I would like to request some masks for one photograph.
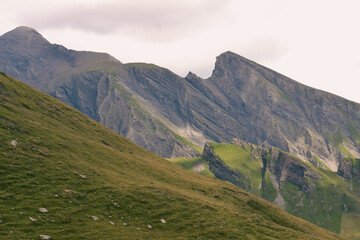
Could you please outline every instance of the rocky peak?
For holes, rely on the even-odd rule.
[[[227,51],[216,57],[215,67],[212,74],[212,77],[222,78],[227,76],[227,72],[232,71],[239,68],[242,64],[247,63],[249,60],[241,56],[230,51]]]
[[[31,47],[37,45],[35,46],[40,46],[45,44],[49,44],[49,42],[38,32],[33,28],[24,26],[20,26],[11,31],[8,32],[1,36],[0,39],[1,41],[10,42],[16,45],[16,46]]]
[[[196,78],[194,79],[199,78],[197,75],[190,71],[189,72],[186,76],[185,79],[193,79]]]

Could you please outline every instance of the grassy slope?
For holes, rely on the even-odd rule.
[[[205,169],[204,169],[198,173],[201,174],[201,175],[211,177],[215,177],[215,176],[209,169],[208,164],[206,164],[206,161],[201,157],[192,158],[188,158],[182,157],[184,158],[175,158],[167,159],[170,161],[179,165],[188,170],[194,171],[193,170],[194,166],[199,162],[201,162],[205,164]]]
[[[2,74],[0,80],[0,239],[39,239],[40,234],[50,235],[54,239],[242,239],[246,238],[261,239],[325,239],[337,239],[335,235],[297,218],[293,217],[263,200],[252,196],[219,180],[194,174],[133,144],[75,110],[70,108],[56,100]],[[49,211],[42,214],[38,209],[43,207]],[[16,148],[10,144],[13,139],[18,142]],[[160,222],[161,217],[167,220],[166,225]],[[100,221],[94,221],[91,216],[97,216]],[[29,217],[36,218],[36,222],[29,221]],[[152,225],[152,229],[148,229],[147,224]],[[113,226],[109,221],[115,222]]]
[[[349,181],[344,180],[340,176],[333,172],[312,166],[310,163],[306,165],[323,177],[321,181],[312,180],[313,184],[317,187],[309,194],[304,193],[300,187],[287,181],[282,187],[281,192],[286,202],[286,210],[290,213],[297,216],[312,222],[320,226],[345,235],[350,236],[357,229],[347,226],[351,221],[342,222],[344,203],[351,208],[347,211],[351,212],[345,219],[349,219],[352,212],[356,213],[360,212],[360,196],[349,192]],[[266,188],[260,191],[258,188],[262,178],[261,176],[262,160],[253,158],[250,155],[251,150],[249,146],[245,151],[241,146],[229,144],[218,144],[212,143],[215,153],[230,167],[243,173],[250,178],[251,183],[253,186],[251,193],[262,197],[272,202],[275,200],[276,194],[266,171],[264,183]],[[355,181],[353,181],[353,189],[357,189]]]

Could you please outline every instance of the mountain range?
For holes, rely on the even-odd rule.
[[[264,147],[276,147],[316,166],[325,166],[336,172],[340,160],[345,157],[359,157],[360,105],[332,94],[303,85],[276,72],[231,52],[226,52],[217,57],[212,75],[207,79],[203,79],[190,72],[184,79],[169,70],[152,64],[138,63],[123,64],[108,54],[69,50],[62,46],[50,43],[35,30],[27,27],[18,27],[0,37],[0,70],[25,82],[36,88],[57,98],[82,112],[139,145],[163,157],[190,157],[199,156],[206,141],[219,142],[230,142],[234,137]]]
[[[294,217],[266,201],[251,195],[238,188],[219,180],[194,174],[134,144],[76,110],[47,95],[40,92],[0,72],[0,239],[207,239],[341,239],[337,235],[298,218]]]
[[[50,43],[33,28],[19,27],[0,37],[0,70],[58,99],[144,148],[209,178],[204,178],[204,183],[214,177],[229,182],[253,194],[272,202],[288,212],[351,239],[358,239],[360,233],[356,229],[360,207],[360,161],[360,105],[332,94],[303,85],[276,72],[232,52],[226,52],[217,57],[212,75],[205,80],[190,72],[184,79],[167,69],[152,64],[140,63],[123,63],[108,54],[70,50],[60,45]],[[125,152],[132,159],[134,152],[140,151],[143,158],[150,152],[129,147]],[[103,145],[108,146],[112,134],[106,133],[101,136]],[[40,103],[36,105],[61,122],[61,117],[52,113]],[[22,100],[21,106],[31,110],[27,102],[36,99],[32,93],[32,98]],[[12,95],[4,84],[2,89],[4,99]],[[12,120],[1,118],[5,127],[17,132],[8,125]],[[65,144],[62,150],[70,148],[71,155],[81,154]],[[1,81],[14,81],[7,74]],[[145,171],[156,172],[160,169],[154,167]],[[101,156],[90,151],[87,155]],[[152,166],[160,163],[148,161]],[[230,198],[225,201],[238,201]],[[65,124],[52,122],[60,126]],[[138,191],[143,194],[144,188]]]

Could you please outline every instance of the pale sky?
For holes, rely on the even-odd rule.
[[[32,27],[39,31],[49,42],[60,44],[70,49],[107,52],[122,62],[148,62],[167,68],[183,77],[190,71],[204,78],[209,77],[214,67],[215,57],[228,50],[232,51],[277,71],[301,83],[330,92],[360,103],[360,1],[356,0],[180,0],[65,0],[58,1],[41,0],[1,0],[2,10],[0,16],[0,35],[20,25]]]

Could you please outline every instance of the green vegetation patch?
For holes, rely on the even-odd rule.
[[[205,166],[205,168],[201,171],[198,173],[201,175],[211,177],[215,177],[215,176],[210,170],[207,162],[201,157],[198,157],[194,158],[174,158],[168,159],[169,161],[177,164],[188,170],[190,170],[192,171],[196,164],[200,162],[202,162]]]
[[[175,138],[176,139],[181,142],[193,148],[200,153],[204,152],[203,151],[203,149],[191,142],[185,138],[176,133],[172,131],[173,134]]]
[[[360,230],[359,226],[360,220],[360,213],[346,213],[342,215],[341,233],[341,237],[351,240],[356,240],[360,239]]]
[[[249,144],[245,149],[241,146],[231,144],[227,144],[223,143],[219,144],[211,143],[214,148],[214,152],[219,155],[219,156],[226,164],[226,165],[235,170],[240,172],[249,178],[251,183],[251,193],[258,195],[260,195],[260,191],[262,178],[262,169],[263,165],[261,157],[259,159],[251,157],[251,147]]]
[[[201,157],[193,158],[187,158],[183,157],[181,158],[174,158],[168,159],[169,161],[177,164],[188,170],[192,170],[193,168],[200,159],[202,159]]]
[[[154,64],[144,63],[128,63],[123,65],[127,66],[126,67],[142,69],[162,69],[162,68]]]
[[[347,119],[346,126],[349,132],[351,137],[355,140],[358,140],[360,137],[360,136],[355,125],[351,122],[348,120]]]
[[[282,99],[286,101],[290,104],[294,106],[296,105],[294,103],[291,99],[291,98],[286,95],[279,89],[277,89],[277,92],[278,94],[281,98]]]
[[[269,173],[268,171],[265,171],[263,179],[263,185],[262,187],[260,196],[265,199],[273,203],[277,196],[277,194],[276,190],[271,182],[270,178]]]

